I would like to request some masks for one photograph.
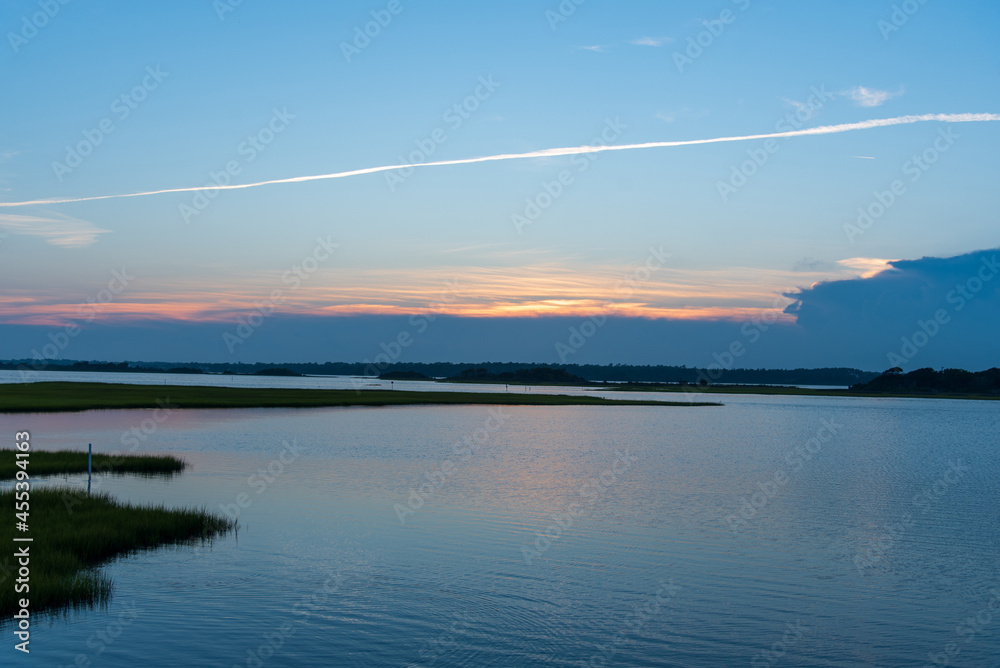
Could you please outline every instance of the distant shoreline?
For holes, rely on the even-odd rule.
[[[623,385],[619,387],[608,387],[610,391],[675,393],[694,394],[744,394],[802,396],[822,396],[852,398],[905,398],[982,400],[993,401],[1000,400],[1000,396],[969,393],[932,393],[876,392],[853,391],[849,388],[841,389],[816,389],[787,386],[747,385],[712,385],[706,386],[684,385],[653,384],[649,385]]]
[[[717,402],[705,402],[607,399],[599,397],[574,395],[457,392],[422,392],[402,390],[344,390],[269,388],[243,388],[208,386],[171,386],[65,382],[0,383],[0,413],[71,412],[108,409],[151,409],[156,408],[187,409],[230,408],[302,408],[368,406],[443,405],[590,406],[641,406],[678,407],[723,406]]]
[[[849,386],[869,381],[877,377],[878,373],[846,368],[788,369],[711,369],[662,365],[587,364],[536,362],[427,362],[399,362],[383,364],[355,362],[299,363],[287,362],[257,363],[222,362],[118,362],[12,359],[0,361],[0,370],[29,372],[36,371],[181,374],[223,376],[243,376],[266,375],[279,371],[308,376],[343,376],[372,377],[401,373],[413,373],[434,379],[462,377],[463,372],[480,369],[493,376],[518,373],[527,369],[546,367],[561,370],[590,382],[677,383],[699,384],[703,380],[710,383],[766,385]]]

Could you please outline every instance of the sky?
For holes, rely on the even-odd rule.
[[[995,152],[1000,136],[1000,6],[992,2],[597,2],[285,2],[186,0],[152,3],[9,0],[0,11],[0,358],[213,361],[497,361],[888,368],[997,366],[997,347],[985,333],[998,324],[1000,280],[990,282],[1000,196]],[[235,189],[167,192],[207,186],[230,186],[440,161],[452,163]],[[594,147],[683,144],[593,152]],[[518,158],[465,163],[466,159],[514,155]]]

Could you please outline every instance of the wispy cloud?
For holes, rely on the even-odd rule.
[[[644,36],[633,40],[630,43],[637,46],[660,47],[666,44],[673,42],[673,38],[655,38],[647,36]]]
[[[787,98],[782,98],[782,101],[789,107],[795,109],[796,114],[800,121],[810,120],[815,117],[822,106],[822,103],[819,104],[807,102],[803,102]]]
[[[580,46],[581,49],[590,51],[595,52],[607,52],[607,47],[603,45],[591,45],[589,46]]]
[[[858,86],[843,93],[852,99],[857,106],[866,107],[878,107],[893,98],[901,96],[905,90],[901,87],[899,91],[893,92]]]
[[[88,246],[96,242],[98,235],[110,232],[94,225],[90,222],[58,214],[50,214],[58,217],[49,218],[36,216],[8,214],[0,213],[0,229],[13,234],[43,237],[48,243],[56,246],[72,248]]]
[[[843,97],[852,100],[856,106],[870,108],[879,107],[889,100],[901,96],[906,91],[902,87],[896,92],[860,86],[834,93],[827,93],[830,98]],[[806,118],[812,118],[818,108],[816,105],[788,98],[782,98],[783,103],[794,109]]]
[[[197,186],[165,189],[133,193],[14,202],[0,202],[0,208],[19,207],[152,196],[175,193],[248,189],[277,185],[346,178],[405,169],[464,165],[513,160],[527,160],[618,151],[628,151],[735,142],[742,142],[773,138],[817,136],[928,122],[961,123],[1000,121],[1000,114],[988,113],[962,113],[958,114],[930,114],[902,116],[779,132],[688,140],[649,142],[634,144],[589,145],[544,149],[535,151],[411,164],[386,165],[324,174],[292,177],[242,184]]]
[[[868,156],[854,155],[856,156],[851,156],[849,157],[860,159],[872,160],[876,159],[876,158],[872,156]]]
[[[869,278],[878,274],[884,271],[892,268],[892,263],[896,261],[891,259],[873,258],[858,257],[845,259],[838,261],[839,264],[849,269],[861,272],[861,278]]]
[[[394,268],[326,267],[281,301],[281,315],[409,315],[426,312],[431,305],[436,313],[469,317],[560,316],[591,315],[602,311],[610,315],[676,319],[747,319],[775,310],[775,296],[794,286],[802,274],[749,267],[739,267],[696,270],[663,266],[653,277],[632,286],[627,294],[621,290],[623,271],[631,275],[641,265],[642,258],[621,262],[595,264],[552,257],[516,266],[455,266],[444,275],[439,266]],[[231,276],[226,280],[206,280],[205,275],[162,280],[145,291],[132,291],[104,309],[104,315],[111,321],[162,320],[233,321],[236,314],[252,312],[262,295],[281,283],[282,272],[269,270]],[[42,294],[30,289],[14,289],[0,286],[0,324],[43,324],[56,326],[73,319],[81,300]],[[442,303],[442,290],[449,286],[456,293]],[[488,254],[481,254],[478,259],[489,261]]]

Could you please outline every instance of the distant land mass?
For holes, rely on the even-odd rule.
[[[920,369],[903,374],[902,369],[896,367],[887,371],[873,380],[850,387],[851,392],[874,394],[882,393],[900,395],[963,395],[1000,396],[1000,369],[994,368],[979,372],[971,372],[959,369],[947,369],[936,371],[930,368]]]
[[[446,363],[408,363],[395,365],[376,376],[382,380],[412,380],[466,383],[502,383],[514,385],[580,385],[625,391],[792,394],[824,396],[890,396],[980,399],[1000,399],[1000,368],[975,372],[959,369],[920,369],[906,373],[897,366],[880,374],[847,368],[793,369],[705,369],[665,366],[602,365],[530,365],[507,363],[485,363],[474,365]],[[74,372],[240,375],[289,377],[307,376],[372,376],[372,366],[361,363],[292,363],[281,366],[270,364],[213,363],[127,362],[107,362],[60,360],[43,365],[27,360],[0,361],[0,370],[44,370]]]
[[[971,372],[959,369],[944,369],[937,371],[926,367],[905,374],[898,366],[869,381],[853,385],[848,388],[810,388],[776,385],[714,385],[707,383],[688,385],[681,383],[636,383],[616,384],[613,389],[630,392],[664,392],[789,395],[810,396],[948,398],[955,399],[1000,400],[1000,369],[994,368],[979,372]]]
[[[424,374],[416,371],[391,371],[393,372],[384,373],[377,377],[381,380],[398,380],[421,381],[428,381],[435,380]]]
[[[402,372],[414,372],[430,378],[456,378],[469,369],[482,369],[489,374],[516,373],[526,368],[543,367],[560,370],[590,382],[699,383],[703,382],[715,384],[850,386],[875,380],[879,373],[850,368],[788,369],[730,369],[659,365],[624,365],[620,364],[598,365],[490,362],[466,363],[396,363],[381,365],[363,362],[273,363],[122,362],[118,363],[64,360],[15,359],[0,362],[0,369],[19,370],[85,371],[127,373],[199,373],[253,375],[261,371],[278,367],[303,375],[334,376],[385,376]]]
[[[184,366],[176,366],[160,363],[153,363],[149,366],[143,366],[138,363],[120,362],[122,363],[86,361],[56,361],[46,366],[48,370],[61,371],[95,372],[114,373],[160,373],[183,374],[200,374],[207,373],[196,365]],[[39,365],[36,360],[22,360],[9,362],[0,362],[0,369],[19,369],[23,367],[34,369]]]
[[[253,375],[260,376],[291,377],[300,377],[304,375],[288,368],[267,368],[255,371],[254,370]]]
[[[449,382],[505,383],[515,384],[552,384],[585,385],[592,382],[584,378],[573,374],[563,369],[543,366],[521,369],[511,372],[492,373],[484,368],[472,368],[462,371],[458,376],[447,378]]]

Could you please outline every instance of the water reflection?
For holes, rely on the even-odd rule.
[[[144,612],[101,657],[103,665],[244,665],[273,639],[267,666],[390,665],[583,665],[596,656],[610,665],[718,666],[750,663],[793,628],[781,666],[917,665],[954,638],[956,621],[984,606],[1000,572],[1000,512],[992,502],[1000,492],[1000,456],[994,446],[1000,406],[988,402],[739,396],[725,397],[725,409],[622,407],[504,407],[504,420],[463,457],[463,446],[489,423],[489,408],[482,406],[177,411],[143,442],[141,451],[178,453],[193,464],[189,473],[168,482],[107,478],[106,489],[130,500],[238,509],[241,535],[203,550],[176,548],[118,562],[109,569],[119,586],[112,610],[133,600]],[[143,411],[105,411],[31,418],[39,447],[120,446],[121,436],[143,419]],[[898,518],[959,457],[970,467],[864,574],[855,567],[855,555]],[[82,612],[39,631],[46,658],[67,665],[109,616]],[[997,646],[984,634],[961,649],[964,665],[988,665]],[[787,456],[816,438],[826,420],[838,430],[799,466]],[[738,531],[727,520],[759,492],[767,499]],[[674,591],[655,614],[634,615],[648,607],[671,581]],[[597,495],[586,513],[566,523],[567,508],[589,501],[583,488]],[[401,523],[396,505],[406,505],[415,491],[423,503]],[[522,548],[538,548],[539,533],[549,541],[545,551],[527,563]],[[0,429],[22,428],[24,416],[0,416]],[[777,471],[786,473],[783,484],[770,491]]]

